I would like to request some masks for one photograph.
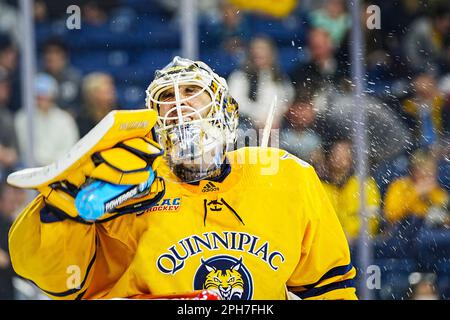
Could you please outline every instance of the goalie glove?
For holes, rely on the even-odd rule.
[[[46,205],[53,213],[82,222],[91,222],[81,217],[74,202],[81,189],[95,181],[100,181],[116,185],[126,186],[147,184],[145,190],[140,190],[139,194],[123,203],[118,202],[117,206],[106,212],[98,219],[91,219],[103,222],[124,214],[139,211],[151,206],[164,195],[165,188],[163,179],[156,176],[157,169],[164,151],[162,147],[153,140],[152,129],[156,121],[157,115],[155,111],[149,110],[134,110],[132,111],[112,111],[72,148],[67,155],[49,166],[37,168],[27,169],[11,174],[8,178],[8,183],[17,187],[36,189],[43,195]],[[85,196],[84,200],[89,201]]]

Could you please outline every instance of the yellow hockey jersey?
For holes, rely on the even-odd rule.
[[[313,168],[305,162],[282,150],[276,149],[244,148],[226,154],[230,164],[226,176],[221,180],[204,180],[197,184],[178,183],[164,165],[157,172],[166,179],[166,191],[164,197],[152,207],[102,223],[86,224],[56,216],[45,207],[42,195],[38,196],[23,212],[10,230],[9,239],[12,264],[17,273],[33,282],[54,299],[105,299],[146,294],[162,295],[208,289],[216,293],[223,299],[287,299],[287,290],[296,293],[301,299],[356,299],[353,281],[356,272],[351,262],[348,244],[337,217]]]

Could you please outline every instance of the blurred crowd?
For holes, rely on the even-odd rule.
[[[246,11],[241,1],[233,0],[199,1],[200,39],[214,39],[214,45],[237,64],[231,69],[224,68],[231,93],[240,105],[240,129],[262,129],[275,97],[277,106],[273,123],[280,146],[314,166],[336,211],[353,251],[357,249],[357,240],[360,235],[359,188],[355,168],[354,122],[359,106],[353,103],[350,50],[352,21],[345,0],[299,1],[281,1],[273,13],[262,5],[258,13]],[[361,22],[364,27],[369,15],[366,10],[369,4],[379,5],[381,9],[381,29],[363,28],[365,65],[365,93],[362,101],[367,111],[368,176],[365,182],[365,212],[367,216],[369,236],[376,244],[393,247],[396,252],[407,252],[402,258],[419,259],[414,251],[414,239],[437,232],[443,236],[443,245],[450,245],[450,218],[449,203],[450,181],[450,3],[446,1],[403,0],[394,2],[366,1],[361,7]],[[118,79],[113,73],[101,68],[90,70],[79,68],[72,62],[76,55],[68,41],[69,37],[59,37],[56,32],[38,40],[38,70],[34,84],[35,109],[32,140],[27,134],[28,120],[23,104],[20,77],[20,29],[17,1],[0,0],[0,182],[0,244],[0,298],[11,298],[13,272],[8,259],[7,232],[14,219],[27,202],[24,193],[5,184],[6,175],[25,166],[28,149],[32,143],[34,164],[38,166],[49,164],[67,152],[78,139],[83,136],[111,110],[121,108],[117,86]],[[142,5],[143,1],[133,0],[97,1],[80,1],[83,24],[96,27],[106,25],[117,12],[128,13],[136,5]],[[436,264],[426,267],[419,264],[413,268],[416,273],[408,278],[411,290],[404,298],[449,298],[448,294],[439,294],[438,279],[426,275]],[[66,8],[74,1],[52,1],[36,0],[33,5],[36,26],[58,22],[66,16]],[[265,19],[299,29],[291,41],[283,41],[275,33],[252,32],[253,19]],[[152,6],[169,26],[179,24],[178,1],[152,0]],[[291,60],[284,54],[293,50],[295,54]],[[450,263],[445,256],[438,261]],[[258,2],[247,0],[247,6]],[[142,108],[143,101],[134,107]],[[132,81],[134,74],[126,75]],[[154,76],[148,73],[148,82]],[[393,258],[387,254],[381,258]]]

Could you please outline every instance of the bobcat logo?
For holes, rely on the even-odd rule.
[[[196,274],[194,281],[194,289],[197,290],[204,289],[209,290],[219,295],[224,300],[230,300],[251,299],[253,287],[250,274],[242,262],[242,256],[238,261],[235,257],[221,255],[209,259],[205,261],[201,257],[201,265]]]
[[[218,294],[222,299],[227,300],[231,300],[235,296],[239,299],[241,299],[244,290],[242,277],[239,271],[242,261],[242,257],[238,262],[238,263],[230,268],[223,271],[207,264],[201,259],[202,263],[208,271],[204,285],[204,289],[210,290]]]

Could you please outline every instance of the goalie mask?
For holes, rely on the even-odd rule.
[[[203,62],[175,57],[172,62],[162,69],[156,71],[154,80],[146,90],[146,106],[157,111],[159,116],[157,122],[156,129],[160,142],[164,146],[166,160],[173,173],[184,182],[193,182],[212,177],[220,173],[221,167],[225,160],[225,155],[228,146],[234,144],[236,140],[236,131],[238,120],[238,107],[236,101],[229,95],[226,81],[215,73]]]

